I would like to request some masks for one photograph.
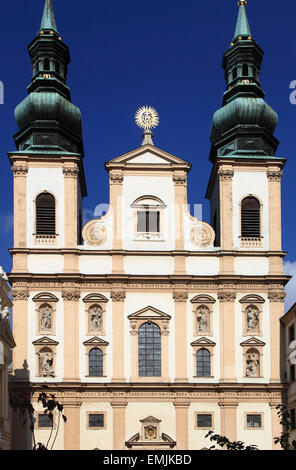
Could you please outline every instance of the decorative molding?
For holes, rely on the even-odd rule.
[[[95,302],[102,303],[108,303],[109,301],[105,296],[101,294],[93,293],[94,294],[89,294],[83,298],[83,302],[88,303],[97,303]]]
[[[14,164],[12,168],[12,170],[15,176],[25,176],[28,172],[28,165],[26,164]]]
[[[174,184],[177,186],[182,185],[180,186],[185,186],[187,182],[187,177],[185,173],[180,174],[176,173],[174,173],[173,178]]]
[[[194,226],[191,231],[190,236],[191,243],[201,248],[211,246],[213,245],[215,238],[215,233],[212,227],[208,224],[204,222],[199,222],[198,225]]]
[[[255,304],[259,303],[261,304],[265,303],[265,299],[262,297],[258,295],[254,294],[250,294],[245,296],[238,301],[241,303],[248,303]]]
[[[231,180],[232,179],[234,175],[234,171],[231,169],[222,169],[222,168],[218,170],[218,173],[220,181],[229,180]]]
[[[190,300],[191,303],[206,304],[212,304],[216,303],[216,300],[212,297],[208,295],[204,294],[202,294],[196,296]]]
[[[62,296],[65,302],[66,301],[78,301],[80,298],[80,291],[79,289],[76,289],[72,290],[63,290],[62,292]]]
[[[13,299],[13,301],[23,300],[27,300],[29,297],[29,291],[26,289],[12,289],[10,293]]]
[[[124,178],[122,172],[116,172],[112,171],[109,173],[110,179],[111,184],[116,185],[122,185],[123,183]]]
[[[157,320],[165,320],[167,321],[171,319],[171,316],[153,307],[149,306],[146,307],[128,316],[129,321],[130,320],[148,320],[153,321],[154,319]]]
[[[98,337],[94,337],[88,340],[83,343],[84,346],[108,346],[109,344],[109,343],[102,339]]]
[[[96,246],[102,245],[106,241],[107,237],[107,230],[105,226],[97,219],[96,220],[92,220],[87,223],[83,228],[82,232],[82,236],[84,240],[87,245]]]
[[[186,302],[188,298],[188,293],[185,291],[174,291],[173,294],[173,298],[175,302]]]
[[[79,170],[78,170],[77,166],[73,166],[69,167],[68,166],[64,166],[63,169],[63,173],[65,177],[77,178],[78,174],[79,174]]]
[[[33,302],[38,302],[42,303],[51,302],[58,302],[59,300],[54,294],[48,293],[39,293],[32,298]]]
[[[254,337],[246,340],[239,344],[242,346],[249,347],[251,346],[260,347],[261,347],[265,346],[266,343]]]
[[[280,182],[283,175],[283,171],[281,170],[267,170],[267,177],[269,181],[275,181]]]
[[[280,291],[269,291],[268,294],[268,298],[270,301],[271,302],[279,302],[283,303],[285,300],[286,294],[283,289]]]
[[[220,302],[234,302],[236,299],[236,292],[234,291],[227,291],[221,290],[219,291],[218,292],[218,298]]]
[[[113,290],[112,292],[111,290],[111,295],[110,295],[113,302],[124,302],[124,301],[126,297],[126,292],[123,290]]]
[[[201,337],[203,338],[200,338],[191,343],[191,346],[216,346],[216,343],[205,337]]]
[[[44,337],[33,342],[32,344],[36,346],[57,346],[59,343],[53,339],[52,338]]]

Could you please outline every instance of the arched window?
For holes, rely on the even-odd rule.
[[[89,355],[89,376],[92,377],[102,377],[103,375],[103,353],[101,349],[97,348],[94,348],[90,350]]]
[[[241,237],[255,237],[259,238],[261,234],[260,231],[260,204],[258,200],[254,197],[247,197],[242,201],[241,208]]]
[[[160,329],[156,324],[152,323],[145,323],[139,328],[138,343],[139,374],[140,377],[161,377],[161,333]]]
[[[47,193],[42,193],[37,197],[36,202],[36,231],[37,235],[56,235],[56,219],[55,198],[51,194]]]
[[[44,61],[44,65],[43,67],[44,71],[49,71],[50,69],[50,62],[48,58],[45,58]]]
[[[232,71],[232,78],[234,81],[237,77],[237,69],[235,66]]]
[[[242,75],[244,76],[248,76],[249,74],[249,68],[247,64],[244,64],[242,70]]]
[[[210,352],[206,349],[202,348],[197,351],[196,356],[196,364],[197,372],[196,370],[197,377],[211,377],[211,373]]]

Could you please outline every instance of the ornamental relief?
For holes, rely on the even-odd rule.
[[[13,301],[22,300],[27,300],[29,297],[29,291],[26,289],[12,289],[10,293],[13,299]]]
[[[95,246],[99,246],[103,244],[107,239],[107,230],[105,226],[97,219],[98,220],[93,220],[87,223],[84,227],[82,231],[82,235],[84,242],[88,245]]]
[[[213,246],[215,238],[215,233],[212,227],[208,224],[204,222],[200,222],[200,223],[192,228],[190,234],[190,239],[192,244],[198,247],[203,248],[210,246]]]
[[[75,289],[71,290],[63,290],[62,292],[62,296],[65,302],[66,301],[78,301],[80,298],[80,290],[78,289]]]

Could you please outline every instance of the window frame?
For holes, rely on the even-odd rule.
[[[106,416],[106,412],[104,411],[88,411],[86,414],[86,429],[92,431],[96,431],[105,430],[107,429]],[[104,420],[104,425],[100,427],[91,427],[89,421],[91,415],[102,415]]]
[[[147,321],[140,326],[138,332],[138,375],[140,378],[157,377],[162,377],[162,340],[161,329],[157,323],[151,321]],[[151,337],[147,335],[145,330],[145,353],[144,357],[145,367],[145,374],[141,373],[141,367],[140,360],[141,362],[140,349],[140,344],[141,332],[143,328],[152,325],[155,327],[153,333],[153,340],[159,337],[159,346],[160,347],[156,348],[157,344],[155,344]],[[147,372],[148,367],[147,362],[148,361],[147,356],[150,353],[147,353],[147,346],[149,349],[149,346],[154,348],[152,353],[153,357],[153,366],[151,366],[153,369],[153,374],[149,375]],[[160,359],[155,359],[155,354],[159,354]],[[160,374],[155,374],[155,369],[158,370],[158,366]],[[159,336],[154,334],[155,332],[159,333]]]
[[[244,413],[245,417],[245,420],[244,418],[245,424],[244,429],[247,430],[251,431],[258,430],[264,430],[264,413],[262,412],[258,412],[254,411],[254,412],[249,411]],[[261,425],[260,427],[248,426],[248,416],[260,416],[261,421]]]
[[[95,345],[89,350],[88,355],[89,358],[88,363],[88,377],[93,378],[100,378],[104,377],[104,351],[97,345]],[[96,350],[100,352],[100,353],[97,357],[96,355],[96,359],[100,358],[100,365],[101,375],[92,375],[91,372],[91,352]]]
[[[196,413],[195,411],[195,425],[194,429],[197,430],[212,430],[215,428],[214,417],[215,416],[214,412],[210,411],[209,412],[205,411],[199,412],[201,411],[197,411]],[[201,416],[199,415],[204,415],[211,416],[211,426],[207,427],[208,426],[198,426],[198,416]]]
[[[239,232],[240,248],[263,248],[263,241],[264,237],[263,232],[263,213],[264,207],[261,199],[257,195],[251,194],[246,194],[240,199],[239,206]],[[246,236],[242,234],[242,207],[243,201],[248,198],[253,198],[257,200],[259,204],[259,221],[260,227],[259,226],[260,233],[260,237]]]

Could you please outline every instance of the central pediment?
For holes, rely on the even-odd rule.
[[[191,168],[191,164],[182,159],[152,145],[148,144],[108,161],[105,165],[107,171],[114,169],[122,169],[126,168],[130,169],[133,167],[137,168],[158,167],[173,169],[180,169],[189,172]]]
[[[171,316],[153,307],[149,306],[148,306],[128,316],[128,319],[132,320],[139,319],[151,319],[170,320]]]

